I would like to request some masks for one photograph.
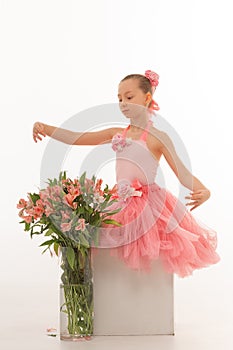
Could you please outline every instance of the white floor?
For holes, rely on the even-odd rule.
[[[1,287],[0,349],[5,350],[21,349],[26,350],[82,349],[109,350],[132,350],[143,349],[150,350],[154,349],[163,350],[233,350],[232,293],[232,278],[225,279],[221,278],[221,266],[216,266],[208,269],[196,272],[194,276],[186,279],[175,278],[175,336],[96,336],[90,341],[73,342],[60,341],[58,337],[51,337],[46,334],[46,328],[51,327],[58,328],[58,297],[52,286],[41,288],[35,285],[28,286],[24,285]]]
[[[71,342],[61,341],[57,338],[49,337],[43,334],[43,329],[38,329],[33,331],[23,332],[20,328],[16,331],[13,329],[2,335],[0,344],[2,350],[24,349],[25,350],[40,350],[44,349],[48,350],[63,349],[80,349],[111,350],[125,350],[123,349],[132,350],[143,349],[150,350],[154,349],[165,350],[218,350],[230,350],[233,348],[232,331],[229,326],[223,324],[219,327],[211,325],[205,324],[198,325],[189,321],[185,324],[176,324],[176,336],[95,336],[91,341]]]

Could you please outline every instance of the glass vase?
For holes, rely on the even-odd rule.
[[[67,247],[68,248],[62,248],[61,253],[61,265],[60,302],[60,340],[70,340],[74,341],[79,340],[90,340],[93,335],[94,312],[93,289],[93,274],[92,267],[91,248],[83,248],[81,251],[77,248],[72,248],[75,254],[71,253],[71,249]]]

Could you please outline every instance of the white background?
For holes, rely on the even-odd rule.
[[[41,254],[38,237],[32,240],[19,223],[16,206],[19,198],[26,197],[27,192],[37,191],[40,181],[41,162],[48,139],[37,144],[32,141],[32,125],[37,120],[53,125],[60,125],[78,112],[97,105],[117,102],[118,83],[126,74],[137,73],[143,74],[148,68],[160,74],[160,82],[154,97],[160,107],[160,113],[173,127],[182,139],[191,160],[193,173],[211,190],[212,195],[209,200],[192,213],[218,232],[218,251],[222,261],[213,267],[195,272],[193,276],[185,279],[175,278],[175,305],[177,327],[185,325],[186,349],[193,341],[187,337],[187,331],[200,327],[203,336],[196,345],[200,349],[207,349],[207,342],[213,349],[220,349],[221,339],[225,339],[226,350],[231,348],[229,335],[233,314],[231,297],[233,292],[232,271],[232,177],[231,153],[232,149],[232,82],[233,78],[232,61],[232,20],[231,1],[199,0],[192,1],[182,0],[109,1],[13,0],[0,0],[0,77],[1,153],[1,233],[0,255],[1,308],[0,331],[4,342],[4,335],[20,331],[32,334],[37,331],[45,333],[46,327],[57,326],[57,301],[58,267],[57,260]],[[170,170],[165,163],[161,163],[172,189],[174,185]],[[78,164],[83,147],[76,147],[73,159]]]

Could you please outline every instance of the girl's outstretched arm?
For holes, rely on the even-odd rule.
[[[112,138],[114,134],[123,130],[122,128],[108,128],[100,131],[94,132],[73,132],[73,131],[48,125],[40,122],[36,122],[33,126],[33,138],[35,142],[42,139],[42,137],[49,136],[61,142],[72,145],[96,145],[104,143],[110,143]]]
[[[177,154],[174,146],[170,138],[167,134],[162,132],[162,147],[161,151],[165,158],[167,162],[179,180],[182,185],[191,190],[190,195],[184,198],[192,200],[185,205],[190,205],[194,206],[190,209],[191,211],[207,200],[210,196],[210,192],[201,182],[197,177],[193,176],[189,170],[185,166]]]

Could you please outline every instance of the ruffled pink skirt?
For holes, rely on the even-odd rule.
[[[151,268],[151,261],[156,260],[160,258],[167,273],[174,273],[181,277],[191,275],[194,270],[207,267],[218,262],[220,258],[216,251],[217,243],[217,233],[212,229],[197,221],[191,214],[185,205],[169,191],[155,183],[148,185],[143,185],[141,189],[142,193],[142,197],[136,196],[128,197],[126,200],[120,199],[107,208],[113,210],[120,207],[121,211],[111,216],[111,218],[121,223],[120,227],[110,224],[106,224],[100,229],[99,236],[98,248],[92,248],[93,251],[100,248],[109,248],[110,254],[122,260],[130,268],[137,270],[143,270],[149,272]]]

